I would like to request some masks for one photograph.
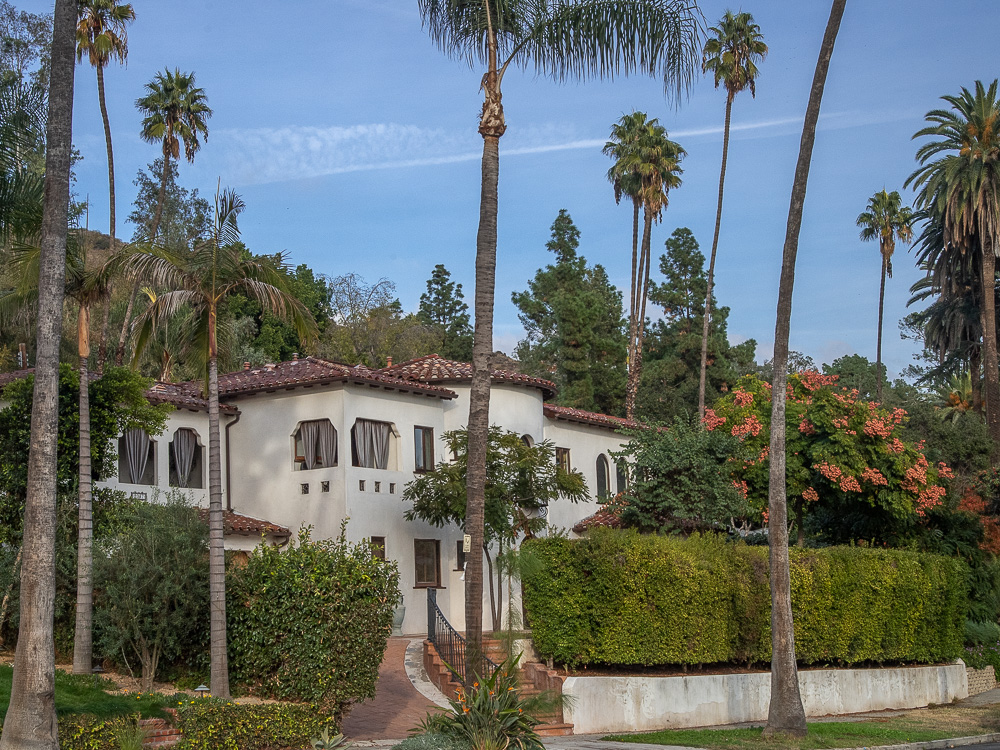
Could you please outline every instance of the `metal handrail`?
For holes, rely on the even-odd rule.
[[[500,666],[481,653],[479,663],[470,675],[467,670],[466,649],[466,639],[452,627],[441,611],[436,600],[436,589],[427,588],[428,639],[434,646],[444,663],[467,685],[469,678],[490,676]]]

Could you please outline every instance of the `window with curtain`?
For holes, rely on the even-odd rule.
[[[597,495],[599,499],[607,499],[610,494],[610,466],[606,457],[602,453],[598,458],[596,463],[597,479]]]
[[[415,465],[414,470],[417,472],[423,472],[432,471],[434,467],[434,437],[433,428],[427,427],[414,426],[414,433],[415,455]]]
[[[199,445],[197,433],[193,429],[185,428],[179,428],[174,434],[169,447],[169,485],[175,487],[200,489],[204,487],[203,456],[204,447]]]
[[[143,429],[135,428],[125,432],[119,440],[119,482],[128,484],[155,485],[156,479],[155,443]]]
[[[616,492],[619,493],[625,492],[627,488],[627,468],[624,460],[618,460],[616,463]]]
[[[441,587],[440,549],[440,541],[432,539],[414,539],[415,563],[415,587],[432,588],[430,587]]]
[[[390,423],[358,418],[351,430],[352,465],[358,467],[384,469],[388,468],[392,427]]]
[[[317,468],[332,467],[337,465],[338,457],[337,432],[329,419],[303,421],[296,432],[294,438],[295,452],[294,461],[297,470],[311,470]]]

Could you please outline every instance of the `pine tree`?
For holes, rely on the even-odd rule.
[[[421,295],[417,316],[421,323],[433,328],[441,338],[439,354],[446,358],[466,362],[471,361],[472,351],[472,332],[468,306],[465,302],[461,284],[451,281],[451,274],[443,264],[437,264],[426,284],[427,292]]]
[[[552,236],[546,246],[556,257],[556,263],[538,271],[526,291],[514,293],[512,297],[527,335],[518,345],[517,353],[525,372],[555,381],[559,387],[558,404],[612,414],[622,412],[626,375],[624,369],[626,343],[621,294],[610,282],[604,268],[599,265],[590,267],[583,256],[577,255],[580,233],[566,210],[561,210],[552,225]]]

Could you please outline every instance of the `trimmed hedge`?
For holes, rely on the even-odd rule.
[[[770,660],[770,602],[767,548],[730,543],[716,536],[666,537],[595,528],[586,539],[547,538],[527,541],[522,547],[542,563],[524,577],[524,601],[537,650],[544,657],[566,665],[677,665],[733,662],[762,663]],[[934,664],[961,656],[967,607],[965,564],[952,558],[906,551],[839,547],[791,550],[791,576],[797,659],[802,663],[917,662]]]
[[[315,704],[239,704],[219,699],[199,699],[178,708],[177,725],[185,736],[174,750],[273,750],[310,747],[310,739],[319,735],[325,727],[334,735],[338,729],[338,721]]]

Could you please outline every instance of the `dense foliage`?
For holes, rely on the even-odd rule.
[[[273,698],[316,702],[337,719],[351,702],[374,698],[379,667],[392,626],[393,611],[399,599],[397,563],[374,558],[369,545],[347,543],[343,530],[339,539],[312,541],[308,529],[302,529],[295,545],[283,550],[264,545],[257,548],[244,566],[231,569],[227,580],[227,606],[230,667],[234,680],[251,693]]]
[[[183,740],[175,746],[176,750],[272,750],[299,749],[309,747],[310,740],[326,728],[335,729],[340,721],[326,707],[313,704],[239,704],[219,699],[208,698],[189,701],[178,707],[176,724],[184,734]]]
[[[436,264],[426,285],[427,291],[421,295],[417,317],[422,324],[429,327],[439,338],[440,342],[435,351],[445,358],[464,362],[472,360],[472,331],[468,306],[464,299],[462,284],[453,282],[450,273],[443,264]]]
[[[878,519],[914,522],[941,503],[947,491],[942,481],[953,476],[946,464],[930,465],[921,447],[901,440],[901,427],[907,416],[903,408],[886,409],[858,399],[858,391],[837,387],[837,378],[810,371],[789,375],[786,408],[786,463],[788,498],[797,515],[801,534],[805,512],[821,505],[841,513],[859,508]],[[746,376],[705,415],[705,426],[710,430],[722,430],[742,440],[751,457],[731,465],[733,481],[745,492],[751,507],[764,517],[768,499],[769,448],[771,409],[770,385],[754,376]]]
[[[770,656],[770,604],[767,549],[695,535],[687,539],[596,529],[584,540],[552,538],[527,541],[525,548],[542,563],[524,579],[524,600],[538,653],[559,663],[652,666],[735,662],[766,663]],[[791,581],[797,657],[802,663],[917,662],[933,663],[955,658],[961,654],[967,609],[965,565],[955,559],[906,551],[839,547],[816,550],[791,550]]]
[[[100,653],[114,656],[125,655],[125,661],[142,665],[143,690],[151,690],[161,661],[173,664],[202,657],[207,647],[208,577],[208,529],[195,510],[179,496],[169,498],[166,504],[138,503],[120,532],[99,538],[95,558],[95,576],[98,592],[95,608],[95,622]]]
[[[687,531],[718,526],[728,527],[746,514],[746,497],[729,478],[728,462],[745,458],[745,448],[737,438],[719,430],[711,431],[688,419],[677,417],[668,427],[654,429],[629,429],[624,431],[630,440],[620,453],[614,454],[620,466],[628,466],[632,478],[625,491],[614,499],[623,525],[646,531],[677,529]]]

